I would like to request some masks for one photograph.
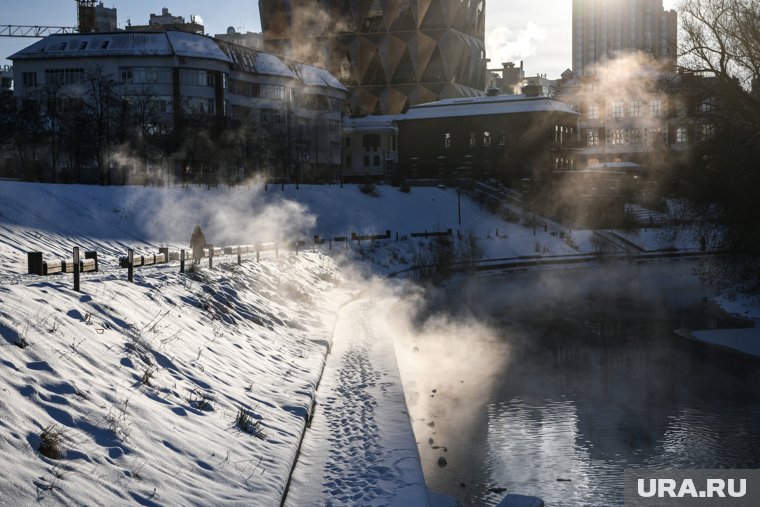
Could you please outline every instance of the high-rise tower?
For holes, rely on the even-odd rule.
[[[637,52],[642,52],[675,68],[677,52],[677,14],[674,10],[664,11],[662,0],[573,0],[573,71],[579,75],[596,75],[598,67],[620,56]]]
[[[412,105],[447,98],[482,95],[485,87],[485,0],[258,0],[266,49],[270,51],[307,63],[323,66],[349,87],[351,108],[377,114],[395,114],[403,112]]]

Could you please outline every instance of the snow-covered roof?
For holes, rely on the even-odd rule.
[[[293,62],[292,66],[295,72],[306,85],[312,86],[336,88],[342,90],[347,91],[346,87],[326,70],[318,67],[298,62]]]
[[[364,132],[388,132],[397,131],[397,127],[393,124],[404,116],[402,115],[370,115],[364,117],[348,118],[344,119],[343,129],[345,133]]]
[[[301,79],[308,86],[328,87],[346,91],[346,87],[326,70],[305,64],[283,59],[278,56],[202,35],[178,31],[150,32],[125,31],[109,33],[87,34],[71,34],[51,35],[25,48],[11,56],[11,60],[47,58],[82,58],[120,56],[174,56],[215,60],[224,62],[246,72]]]
[[[399,121],[456,117],[512,114],[530,112],[553,111],[578,115],[569,105],[553,98],[541,96],[537,97],[522,95],[500,95],[479,97],[446,99],[440,101],[413,106],[408,111]]]
[[[290,77],[295,77],[295,75],[281,59],[273,54],[257,51],[255,55],[255,60],[254,64],[255,68],[255,72],[262,74],[276,75]]]
[[[32,44],[9,57],[12,60],[42,58],[62,58],[104,56],[122,56],[127,55],[150,56],[172,56],[173,50],[165,33],[161,32],[119,32],[113,33],[79,34],[65,34],[51,35]]]
[[[212,38],[191,33],[176,31],[166,31],[166,36],[169,40],[177,56],[212,59],[230,62],[231,60],[219,47],[216,41]]]

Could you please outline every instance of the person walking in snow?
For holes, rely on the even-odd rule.
[[[206,240],[204,235],[199,225],[196,225],[192,234],[190,246],[192,247],[193,255],[193,264],[195,265],[199,263],[202,258],[204,254],[204,249],[206,245]]]

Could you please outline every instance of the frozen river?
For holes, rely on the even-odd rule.
[[[677,328],[704,328],[738,325],[702,299],[712,293],[692,273],[694,264],[681,262],[518,273],[481,277],[446,289],[431,306],[440,309],[426,312],[426,318],[443,313],[453,322],[488,322],[489,333],[478,327],[439,340],[444,347],[434,346],[430,338],[397,344],[403,351],[413,347],[412,359],[399,360],[427,482],[431,488],[457,497],[465,505],[496,505],[506,491],[539,496],[552,506],[622,505],[622,476],[626,468],[760,468],[760,361],[678,337],[672,331]]]

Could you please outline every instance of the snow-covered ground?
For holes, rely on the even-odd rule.
[[[408,268],[412,251],[426,241],[408,237],[413,232],[454,229],[479,235],[489,258],[593,253],[592,231],[560,231],[555,225],[534,229],[493,216],[462,195],[460,228],[455,190],[417,187],[407,194],[390,187],[378,187],[379,197],[363,194],[355,186],[281,187],[255,184],[230,189],[70,186],[0,181],[0,415],[0,453],[6,462],[0,471],[0,505],[280,505],[315,398],[318,405],[290,486],[289,505],[424,505],[427,500],[387,322],[402,289],[370,278]],[[134,283],[129,283],[117,260],[131,248],[138,254],[157,253],[158,246],[187,249],[193,225],[202,225],[208,242],[223,246],[278,240],[280,253],[247,254],[239,266],[233,257],[216,259],[212,270],[204,263],[193,273],[179,274],[177,262],[136,269]],[[98,252],[101,272],[82,274],[81,293],[73,292],[71,275],[27,276],[27,251],[42,251],[45,259],[69,259],[74,246]],[[390,229],[392,240],[333,245],[333,250],[294,252],[285,244],[296,239],[382,233]],[[60,453],[56,460],[37,452],[43,441]],[[372,269],[348,269],[359,258]]]

